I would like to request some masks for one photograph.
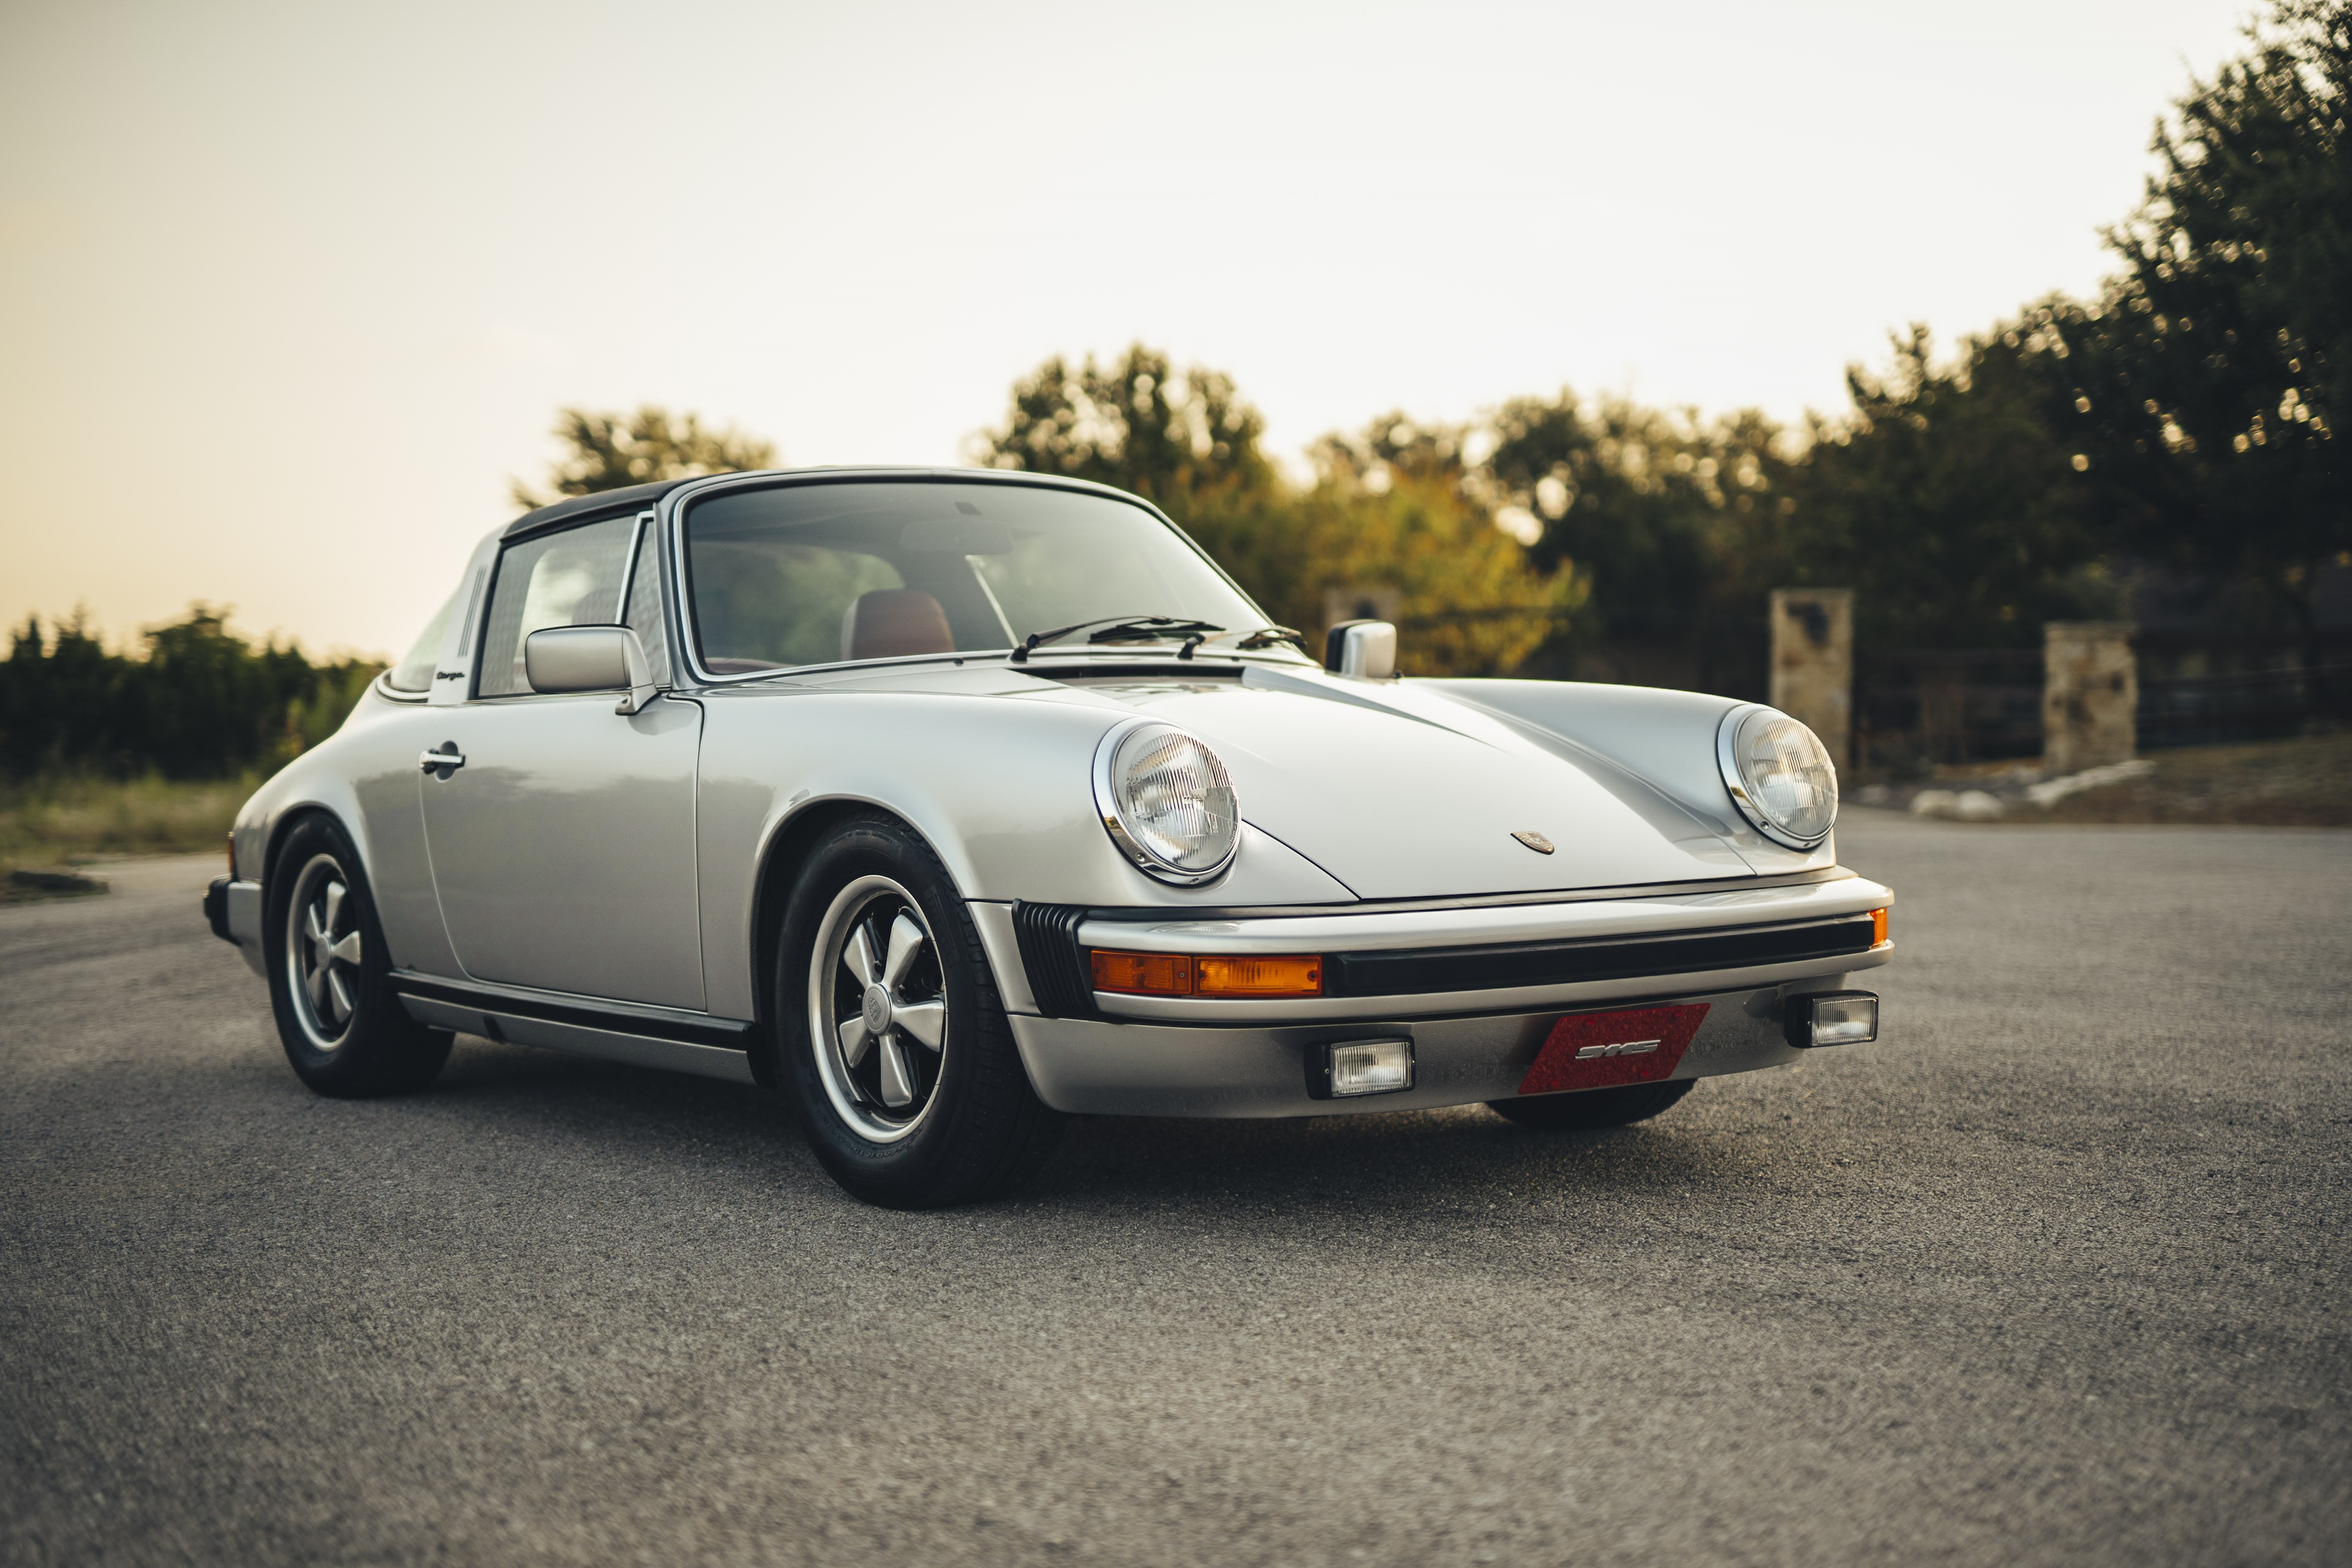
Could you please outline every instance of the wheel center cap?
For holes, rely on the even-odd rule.
[[[868,1032],[878,1034],[889,1026],[892,1016],[892,1009],[887,992],[880,984],[868,985],[863,999],[863,1019]]]

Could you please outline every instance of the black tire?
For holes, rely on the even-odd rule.
[[[431,1084],[449,1057],[454,1036],[413,1020],[390,989],[388,952],[358,855],[342,829],[331,818],[315,815],[298,823],[287,835],[266,878],[264,944],[272,1005],[282,1045],[298,1077],[315,1092],[341,1099],[410,1092]],[[296,927],[331,899],[332,917],[322,924],[344,955],[356,936],[357,957],[328,956]],[[327,971],[315,1002],[305,976]]]
[[[1037,1099],[1023,1066],[974,924],[946,868],[921,837],[893,818],[854,817],[833,827],[812,849],[788,900],[772,976],[777,1084],[791,1102],[817,1157],[845,1191],[866,1202],[893,1208],[933,1208],[984,1199],[1013,1188],[1041,1166],[1059,1140],[1065,1120]],[[861,990],[852,943],[866,931],[866,954],[887,942],[903,918],[918,931],[901,974],[891,979],[880,953]],[[913,1021],[919,1013],[940,1037],[936,1047],[923,1043]],[[856,1025],[858,1058],[841,1030]],[[864,1030],[871,1018],[884,1022],[877,1033]]]
[[[1624,1126],[1652,1118],[1675,1106],[1696,1086],[1694,1079],[1570,1092],[1541,1095],[1488,1102],[1488,1108],[1496,1114],[1523,1126],[1549,1130],[1590,1130]]]

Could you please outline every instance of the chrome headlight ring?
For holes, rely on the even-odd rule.
[[[1199,886],[1223,875],[1237,853],[1241,837],[1238,803],[1222,760],[1200,739],[1161,721],[1137,717],[1114,727],[1098,742],[1092,765],[1093,792],[1098,815],[1108,836],[1130,862],[1155,879],[1179,886]]]
[[[1730,709],[1719,722],[1717,743],[1719,768],[1726,787],[1743,817],[1769,841],[1806,851],[1819,847],[1833,831],[1838,807],[1838,787],[1834,765],[1816,735],[1799,721],[1766,705],[1749,703]],[[1759,768],[1755,743],[1777,727],[1786,727],[1774,739],[1774,772]]]

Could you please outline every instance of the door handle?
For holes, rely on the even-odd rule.
[[[455,742],[447,742],[440,751],[427,750],[421,753],[419,764],[422,772],[429,773],[438,771],[443,779],[450,777],[456,770],[464,766],[467,759],[457,749]]]

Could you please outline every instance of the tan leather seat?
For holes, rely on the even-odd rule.
[[[953,652],[955,641],[940,604],[933,595],[918,589],[869,591],[854,602],[843,616],[842,658],[848,660]]]

